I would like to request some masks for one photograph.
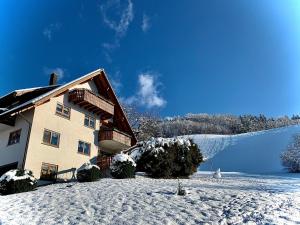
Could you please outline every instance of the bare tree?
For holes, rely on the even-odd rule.
[[[298,134],[293,137],[293,141],[289,144],[286,151],[281,154],[281,158],[282,164],[285,168],[287,168],[289,172],[300,172],[300,134]]]
[[[134,131],[136,136],[139,141],[143,141],[148,139],[151,137],[156,137],[161,136],[163,135],[158,128],[159,120],[158,116],[155,116],[154,113],[150,112],[142,112],[138,111],[137,107],[133,105],[125,105],[123,107],[129,121]]]
[[[169,117],[164,119],[161,118],[153,112],[140,112],[136,106],[132,105],[125,105],[124,107],[130,123],[134,130],[136,135],[139,140],[145,140],[151,137],[172,137],[181,135],[200,134],[237,134],[277,128],[300,123],[300,119],[294,115],[291,119],[287,116],[276,118],[268,118],[262,114],[258,116],[250,115],[243,115],[239,116],[224,114],[208,115],[210,114],[188,114],[184,116]]]

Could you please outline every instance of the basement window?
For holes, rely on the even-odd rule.
[[[84,124],[87,128],[88,127],[95,129],[95,126],[96,122],[95,118],[87,115],[85,115]]]
[[[56,147],[59,147],[60,135],[59,133],[45,129],[44,132],[43,139],[43,143],[49,145]]]
[[[55,180],[57,175],[58,169],[58,165],[51,164],[47,163],[42,163],[40,179],[45,180]]]
[[[12,145],[20,142],[21,130],[21,129],[18,130],[10,133],[8,143],[8,145]]]
[[[63,104],[59,103],[57,103],[56,110],[56,114],[60,116],[64,117],[68,119],[70,119],[70,114],[71,110],[70,107],[64,106]]]
[[[90,152],[91,144],[83,141],[79,141],[78,144],[78,153],[86,155],[90,155]]]

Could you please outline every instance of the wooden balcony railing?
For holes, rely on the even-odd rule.
[[[69,101],[74,102],[72,103],[77,104],[81,107],[96,114],[101,114],[101,119],[106,119],[111,118],[114,114],[114,104],[110,101],[101,96],[98,95],[89,90],[85,89],[74,89],[69,92]]]
[[[123,132],[113,128],[100,128],[99,137],[99,142],[100,146],[104,147],[109,150],[110,149],[117,151],[120,151],[125,149],[131,146],[131,136]]]

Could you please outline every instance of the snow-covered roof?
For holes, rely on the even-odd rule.
[[[17,110],[27,106],[32,105],[38,101],[52,94],[61,89],[62,89],[71,84],[79,81],[82,80],[87,77],[94,73],[98,72],[103,71],[103,69],[99,69],[85,75],[63,85],[57,87],[41,95],[27,101],[23,103],[1,113],[0,112],[0,116],[8,115],[8,114],[12,113]],[[21,89],[22,90],[26,90],[26,89]],[[27,89],[28,90],[30,90],[31,89]],[[20,91],[19,89],[18,91]]]
[[[22,89],[19,89],[12,91],[5,95],[0,97],[0,99],[1,99],[13,94],[17,95],[17,96],[24,93],[33,91],[41,89],[43,89],[51,87],[52,86],[43,86],[39,87],[35,87]],[[58,86],[57,84],[56,86]]]

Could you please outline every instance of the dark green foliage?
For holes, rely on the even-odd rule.
[[[32,191],[37,187],[37,182],[33,175],[31,171],[23,170],[17,170],[15,176],[19,177],[27,174],[28,175],[27,178],[16,180],[10,179],[12,180],[7,180],[5,179],[0,182],[0,193],[4,195],[12,194],[17,193]],[[5,176],[5,175],[6,174],[2,175]]]
[[[157,151],[159,152],[151,151],[145,151],[137,162],[137,167],[138,171],[142,171],[146,173],[155,178],[166,178],[187,177],[197,171],[198,166],[203,160],[202,154],[200,152],[197,145],[191,141],[191,146],[182,145],[178,145],[177,143],[168,146],[166,145],[163,146],[163,151]]]
[[[100,169],[96,168],[97,167],[93,167],[90,169],[84,169],[77,171],[77,180],[80,182],[91,182],[99,180],[101,177],[101,173]]]
[[[113,163],[111,167],[111,175],[115,178],[119,179],[130,178],[134,178],[135,176],[135,167],[131,161],[126,161],[120,162],[122,161],[117,161]]]

